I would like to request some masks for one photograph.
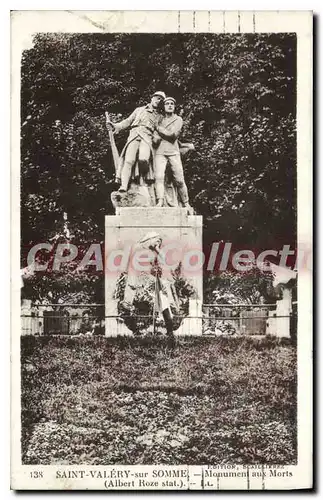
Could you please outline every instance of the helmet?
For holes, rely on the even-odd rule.
[[[176,100],[172,97],[169,96],[165,97],[164,102],[165,104],[167,101],[171,101],[175,104],[176,104]]]
[[[161,236],[156,232],[149,232],[141,239],[139,243],[146,243],[151,240],[160,239],[161,239]]]
[[[157,91],[153,94],[152,98],[154,96],[158,96],[162,97],[163,101],[166,97],[166,94],[162,91]]]

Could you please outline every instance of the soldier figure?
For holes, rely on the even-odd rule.
[[[165,115],[158,123],[154,134],[153,143],[156,148],[155,159],[155,187],[157,202],[157,207],[162,207],[164,204],[164,198],[165,190],[164,186],[165,176],[165,172],[168,161],[172,172],[173,184],[177,189],[180,200],[183,206],[190,209],[187,187],[185,183],[183,169],[180,152],[180,148],[177,140],[182,128],[183,122],[181,117],[174,113],[176,102],[174,98],[170,97],[166,97],[164,101]]]
[[[121,181],[120,192],[125,192],[128,190],[129,182],[132,177],[136,178],[140,177],[150,181],[154,181],[152,141],[154,131],[161,115],[158,111],[159,104],[165,99],[165,92],[157,91],[152,97],[150,103],[145,106],[136,108],[132,114],[127,118],[118,123],[113,123],[107,119],[106,123],[108,128],[112,128],[115,134],[130,127],[129,137],[126,144],[120,156],[120,163],[117,174],[117,181]]]

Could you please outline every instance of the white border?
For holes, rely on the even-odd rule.
[[[312,100],[311,81],[311,18],[304,13],[290,12],[279,12],[279,19],[276,12],[265,12],[265,16],[257,11],[257,31],[297,31],[298,37],[298,68],[303,68],[298,73],[298,162],[300,169],[298,175],[298,188],[299,206],[298,229],[300,238],[299,242],[312,244],[311,223],[312,218],[311,207],[312,203],[311,153],[312,133],[311,126],[311,104]],[[312,340],[310,335],[311,329],[311,275],[300,277],[299,287],[301,291],[299,313],[300,336],[299,347],[299,377],[298,396],[302,403],[299,413],[301,428],[299,428],[299,449],[301,460],[299,468],[304,474],[311,462],[311,451],[308,445],[311,440],[311,387],[308,383],[311,375],[311,358]],[[13,209],[12,214],[12,227],[16,229],[12,236],[13,294],[13,310],[19,311],[19,302],[15,288],[17,273],[16,263],[19,258],[19,241],[17,246],[16,232],[19,226],[19,216]],[[48,30],[47,17],[50,16],[51,31],[57,31],[62,28],[62,17],[48,12],[41,12],[42,21],[36,31]],[[12,136],[15,143],[13,147],[12,164],[19,165],[19,155],[17,147],[19,124],[19,112],[16,108],[12,114]],[[12,348],[13,364],[17,366],[19,351],[17,347],[19,335],[19,317],[17,313],[11,317],[13,322]],[[15,77],[15,72],[19,67],[15,45],[13,43],[13,66],[14,76],[12,84],[12,98],[17,103],[17,95],[19,95],[19,81]],[[13,203],[17,204],[17,185],[19,189],[19,173],[16,168],[12,168],[13,191]],[[30,23],[24,23],[23,27],[15,30],[15,43],[19,40],[17,35],[26,34],[26,26],[30,27]],[[139,22],[134,19],[140,17],[143,13],[131,13],[131,28]],[[13,393],[18,395],[20,381],[14,376],[13,385]],[[146,32],[153,31],[151,27],[153,20],[149,13],[145,18],[149,23],[146,27]],[[189,18],[189,12],[185,12],[184,16],[189,24],[184,31],[193,31]],[[13,443],[13,462],[17,463],[16,444]],[[17,400],[14,398],[13,416],[19,413],[19,409],[16,405]],[[125,23],[121,30],[118,25],[117,31],[129,31],[129,24]],[[15,421],[15,431],[12,435],[13,439],[20,434]],[[159,12],[157,26],[164,17],[165,12]],[[57,16],[60,20],[56,26],[52,24]],[[309,484],[310,480],[308,474],[303,484]],[[146,25],[141,23],[140,32]],[[307,23],[301,22],[307,16]],[[28,43],[28,37],[21,41]],[[30,14],[37,14],[25,12],[28,18]],[[173,18],[168,16],[168,21]],[[69,25],[68,31],[72,31]],[[86,30],[85,26],[81,31]]]

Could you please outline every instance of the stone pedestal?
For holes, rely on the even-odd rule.
[[[105,216],[105,314],[106,336],[127,335],[133,335],[118,316],[117,306],[118,302],[115,296],[117,281],[122,271],[129,269],[129,262],[132,266],[132,257],[140,239],[151,232],[158,233],[162,239],[161,251],[166,250],[166,256],[170,258],[170,263],[177,260],[182,262],[182,274],[194,288],[196,293],[195,297],[189,301],[189,313],[175,333],[179,335],[202,335],[203,272],[202,233],[202,216],[188,215],[187,209],[181,208],[133,207],[119,207],[115,216]],[[124,256],[121,261],[121,252]]]

